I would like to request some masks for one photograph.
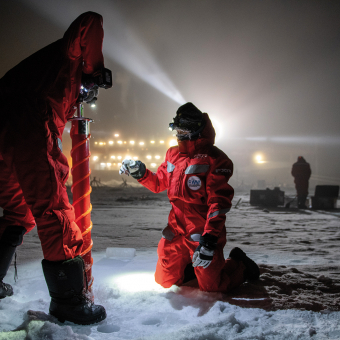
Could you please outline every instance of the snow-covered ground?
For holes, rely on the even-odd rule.
[[[108,318],[100,324],[89,326],[80,326],[69,323],[61,324],[47,314],[50,300],[41,267],[42,252],[36,230],[25,236],[24,244],[18,249],[18,265],[19,279],[14,283],[14,267],[11,267],[5,281],[13,285],[15,295],[0,301],[0,339],[60,339],[64,340],[113,339],[217,340],[230,339],[340,339],[340,267],[339,263],[340,211],[316,211],[279,208],[272,209],[250,206],[248,193],[237,193],[233,203],[241,202],[227,214],[228,242],[225,249],[226,256],[232,247],[239,246],[260,265],[262,275],[258,282],[245,284],[229,294],[205,293],[193,287],[163,289],[154,282],[153,275],[157,259],[156,249],[160,234],[166,223],[170,207],[165,193],[155,195],[143,188],[135,187],[124,188],[94,188],[91,197],[93,206],[92,219],[94,226],[92,231],[94,264],[93,269],[95,302],[105,306]],[[105,249],[109,247],[136,248],[136,256],[130,259],[106,257]]]

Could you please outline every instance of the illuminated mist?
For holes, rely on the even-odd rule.
[[[117,63],[138,77],[157,90],[181,105],[185,103],[185,100],[170,79],[135,33],[127,25],[112,1],[107,1],[103,0],[96,2],[86,0],[78,2],[63,0],[54,1],[52,0],[22,0],[22,2],[63,28],[66,29],[75,18],[92,7],[92,11],[100,13],[111,20],[105,20],[104,25],[105,32],[103,48],[103,53]]]

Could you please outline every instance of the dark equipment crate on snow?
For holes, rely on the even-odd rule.
[[[275,188],[271,190],[267,188],[266,190],[251,190],[250,193],[250,204],[253,205],[259,205],[271,207],[275,207],[279,206],[284,205],[284,192],[279,189],[280,188]]]
[[[326,210],[331,209],[335,209],[339,193],[339,186],[327,185],[317,185],[315,188],[315,196],[311,197],[312,201],[312,209]]]

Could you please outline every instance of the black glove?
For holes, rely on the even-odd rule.
[[[124,159],[122,163],[121,167],[119,171],[119,174],[125,174],[130,175],[134,178],[136,179],[140,179],[145,176],[146,169],[145,164],[138,160],[139,161],[135,161],[128,159]]]
[[[132,177],[138,180],[139,179],[143,178],[145,174],[146,170],[145,164],[144,163],[140,161],[136,161],[135,164],[135,166],[130,167],[130,173]]]
[[[203,235],[205,236],[200,236],[200,240],[199,242],[200,244],[196,249],[194,253],[192,261],[193,263],[193,267],[200,266],[202,266],[204,269],[208,267],[213,259],[214,251],[217,245],[217,240],[219,239],[215,236],[208,234]]]

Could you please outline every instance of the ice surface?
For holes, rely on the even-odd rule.
[[[122,258],[126,259],[133,258],[136,254],[136,250],[135,248],[131,248],[113,247],[108,247],[106,250],[106,257],[111,258]]]
[[[157,258],[156,248],[162,230],[166,224],[170,207],[165,194],[155,195],[141,189],[94,188],[91,198],[93,206],[92,219],[94,225],[92,230],[94,263],[93,268],[95,302],[104,305],[107,311],[107,319],[97,325],[81,326],[66,322],[62,325],[48,314],[50,299],[41,268],[42,253],[36,230],[25,236],[24,244],[18,249],[18,262],[19,280],[14,282],[14,269],[12,265],[4,281],[13,285],[15,294],[11,297],[0,300],[0,339],[28,339],[71,340],[112,339],[219,340],[230,339],[241,340],[266,339],[270,340],[305,339],[340,339],[340,275],[339,260],[340,220],[338,211],[331,212],[290,209],[266,209],[249,206],[249,194],[235,196],[234,203],[242,198],[237,208],[233,208],[227,216],[228,243],[225,249],[226,256],[233,246],[240,246],[251,257],[259,263],[261,268],[261,279],[253,283],[246,283],[229,294],[205,293],[193,287],[174,287],[165,290],[154,282],[154,274]],[[129,259],[106,257],[106,248],[136,248],[136,256]],[[127,197],[131,200],[125,201],[118,199]]]

